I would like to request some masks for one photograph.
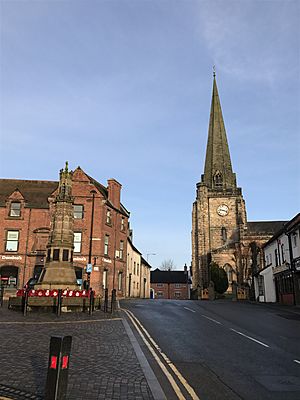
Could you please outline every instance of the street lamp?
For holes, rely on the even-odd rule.
[[[147,263],[148,261],[149,256],[154,255],[158,255],[155,253],[147,253],[146,255],[146,259]]]
[[[88,259],[87,274],[87,288],[89,291],[90,287],[90,279],[92,264],[92,251],[93,235],[94,215],[94,204],[95,194],[98,193],[94,190],[91,190],[92,198],[92,202],[91,221],[91,227],[90,232],[89,249]]]

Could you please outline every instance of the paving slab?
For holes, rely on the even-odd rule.
[[[145,400],[157,398],[157,385],[154,389],[154,397],[151,390],[152,383],[147,381],[147,366],[142,367],[132,340],[128,335],[128,326],[125,327],[121,317],[118,313],[112,318],[111,314],[96,311],[92,316],[82,313],[68,313],[59,317],[53,314],[41,313],[29,313],[25,318],[21,313],[9,310],[5,306],[0,309],[0,351],[1,357],[0,380],[0,396],[16,400],[23,399],[42,400],[44,396],[50,340],[51,336],[72,336],[72,349],[70,361],[68,392],[67,399],[72,400],[87,399],[91,400],[106,399],[138,399]]]

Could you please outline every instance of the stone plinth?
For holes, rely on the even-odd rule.
[[[78,288],[75,271],[73,265],[69,262],[53,261],[46,265],[44,274],[41,278],[41,282],[37,283],[34,287],[36,289],[68,289],[73,290]]]

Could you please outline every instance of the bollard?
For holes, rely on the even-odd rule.
[[[108,310],[108,289],[105,289],[104,296],[104,312],[106,313]]]
[[[27,315],[27,311],[28,299],[29,290],[27,287],[25,290],[25,293],[23,297],[22,296],[23,306],[23,316],[26,316]]]
[[[4,288],[1,284],[0,289],[0,307],[4,306],[3,305],[4,290]]]
[[[111,295],[111,313],[114,313],[115,312],[116,304],[116,289],[113,289]]]
[[[89,304],[89,315],[92,315],[92,313],[94,309],[94,293],[92,289],[90,289]]]
[[[51,337],[50,341],[49,356],[47,376],[45,392],[45,400],[65,400],[67,393],[68,377],[70,357],[72,340],[72,336],[66,336],[64,337]]]
[[[57,316],[60,316],[61,315],[62,301],[62,289],[58,289],[57,304]]]

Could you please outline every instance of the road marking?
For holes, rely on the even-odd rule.
[[[184,309],[188,310],[194,313],[196,312],[196,311],[187,307],[184,307]]]
[[[187,391],[190,395],[193,400],[200,400],[192,387],[188,383],[168,357],[162,351],[155,341],[152,338],[148,332],[141,323],[130,310],[124,310],[130,318],[131,316],[131,320],[141,336],[143,340],[157,361],[159,365],[166,375],[171,383],[171,380],[173,381],[175,385],[179,392],[174,389],[174,390],[177,395],[179,399],[185,400],[185,398],[171,375],[166,369],[164,365],[161,361],[156,354],[153,349],[147,341],[140,329],[136,326],[139,325],[151,343],[168,365],[177,377]],[[171,379],[169,379],[169,375]],[[173,385],[171,384],[173,388]]]
[[[294,362],[300,364],[300,361],[295,359],[294,361],[293,359]]]
[[[203,317],[217,324],[223,325],[221,323],[221,322],[218,321],[205,315],[201,314],[202,316]]]
[[[130,315],[128,310],[125,310],[126,313],[135,327],[137,331],[146,345],[156,361],[162,370],[169,381],[173,389],[177,396],[179,400],[185,400],[185,398],[182,393],[171,374],[168,371],[155,352],[148,342],[143,334],[139,328],[137,324],[133,318],[134,317]]]
[[[249,339],[265,347],[269,348],[270,346],[262,342],[258,341],[258,340],[240,332],[232,328],[230,328],[230,330]]]

